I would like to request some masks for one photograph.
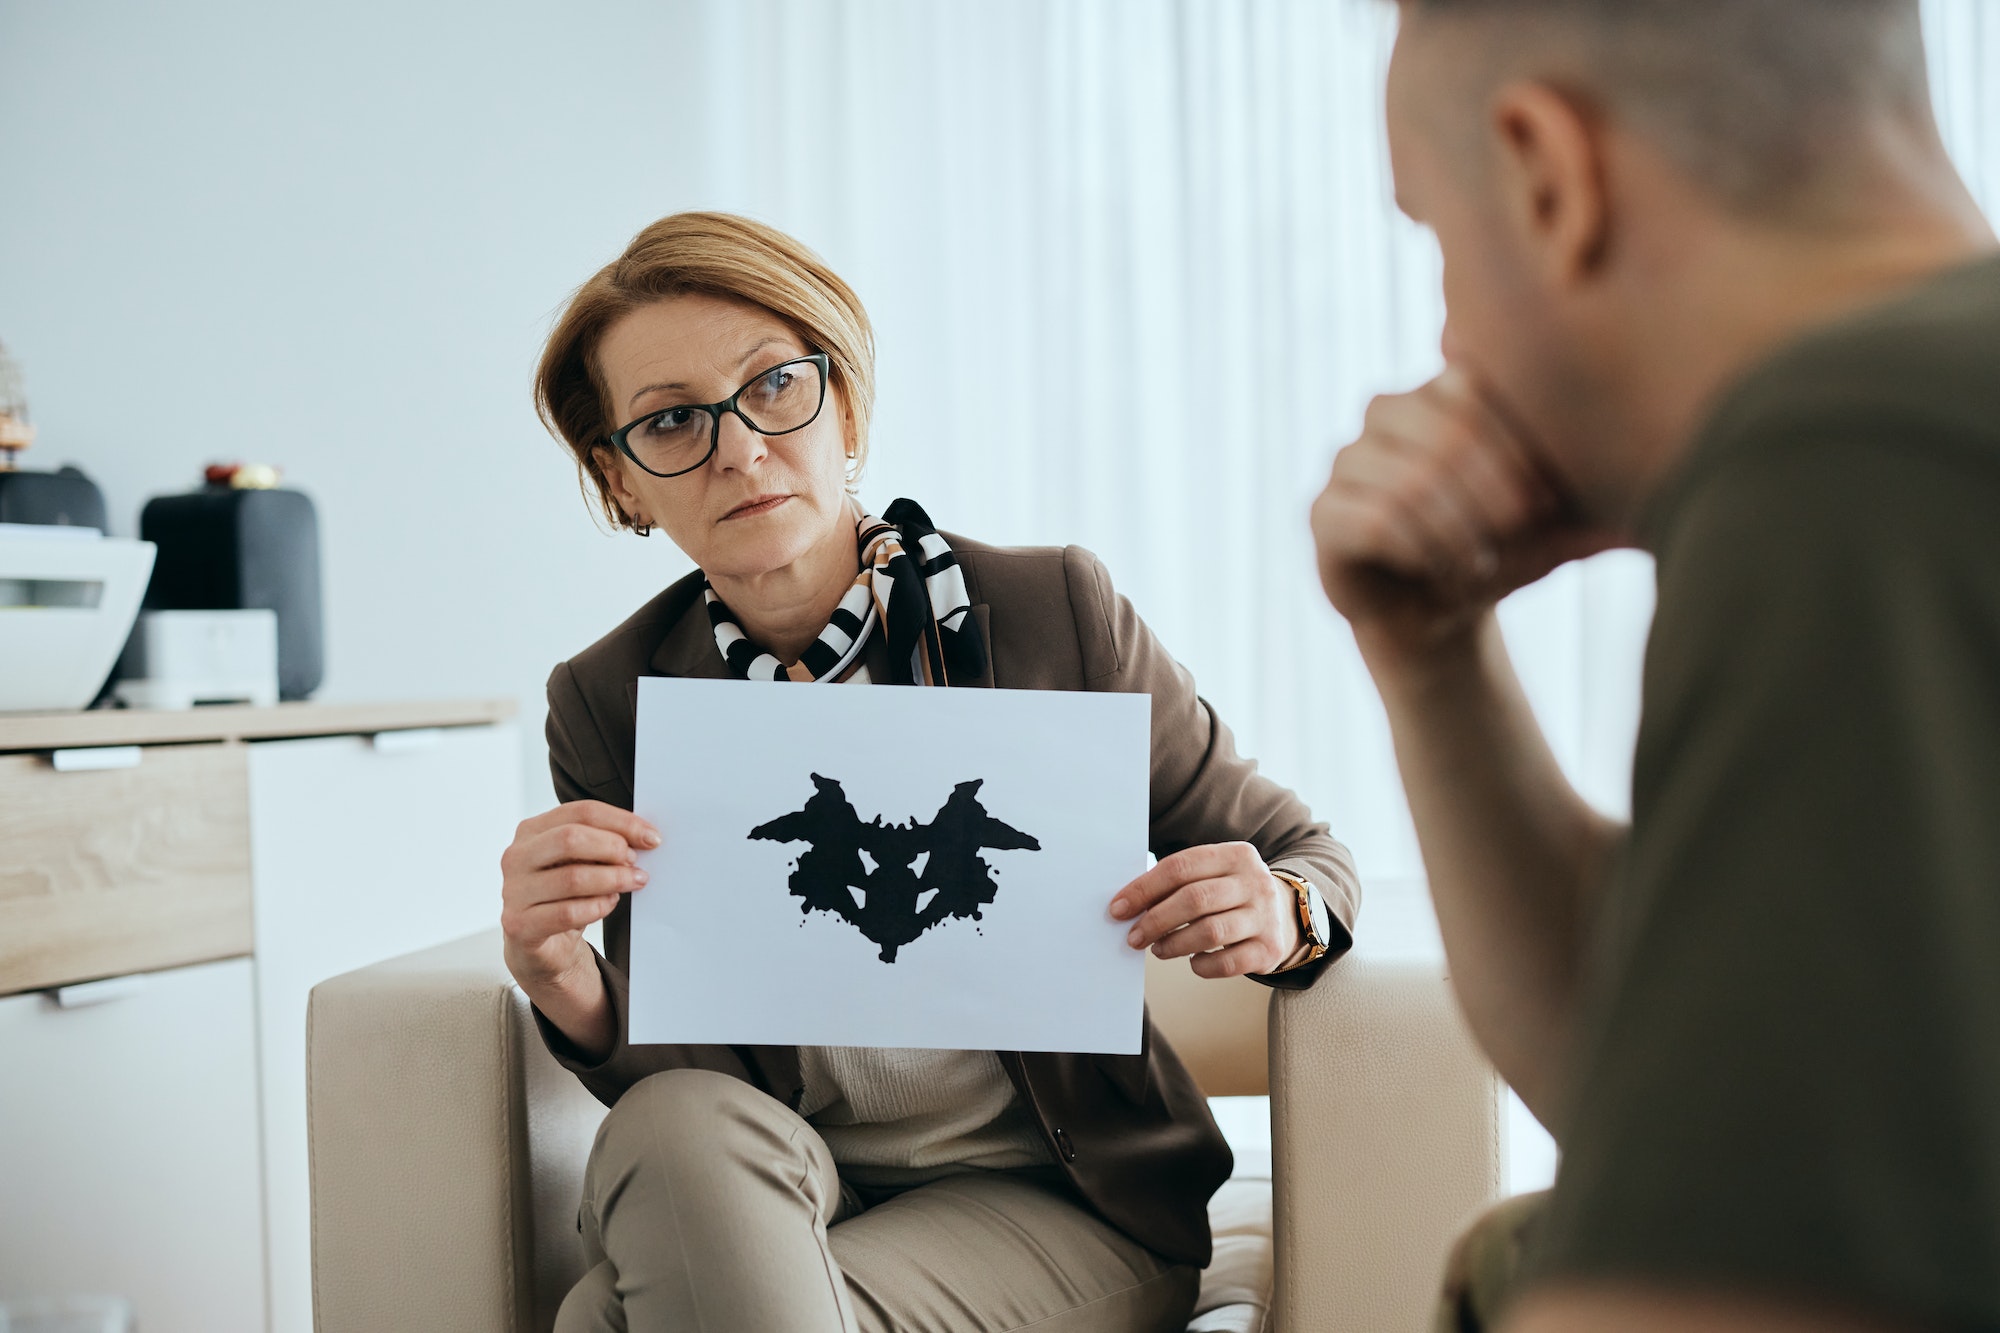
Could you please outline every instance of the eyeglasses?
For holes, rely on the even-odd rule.
[[[799,431],[816,420],[824,405],[829,357],[819,352],[765,370],[723,401],[710,404],[680,404],[650,413],[610,433],[608,441],[647,473],[664,478],[687,474],[705,465],[717,452],[722,415],[732,413],[754,432],[770,437]]]

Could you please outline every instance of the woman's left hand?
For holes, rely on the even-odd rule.
[[[1194,847],[1169,855],[1118,892],[1111,901],[1111,914],[1120,921],[1136,917],[1127,938],[1133,949],[1150,948],[1160,959],[1191,956],[1191,968],[1199,977],[1214,978],[1276,971],[1298,948],[1302,939],[1294,889],[1273,876],[1253,845],[1236,842]]]

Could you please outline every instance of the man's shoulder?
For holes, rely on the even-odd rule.
[[[1907,291],[1802,336],[1763,363],[1739,384],[1711,425],[1711,433],[1736,421],[1803,419],[1826,424],[1870,423],[1881,418],[1940,426],[1965,425],[1990,438],[2000,435],[2000,422],[1993,410],[2000,401],[2000,257],[1989,257],[1931,277]]]
[[[1842,490],[1883,485],[1956,490],[1964,503],[1989,504],[2000,494],[2000,258],[1989,258],[1928,280],[1909,292],[1803,336],[1763,362],[1727,392],[1683,462],[1648,509],[1646,543],[1657,551],[1700,505],[1699,500],[1722,489],[1782,493],[1793,512]]]

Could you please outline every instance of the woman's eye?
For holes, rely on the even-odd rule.
[[[757,382],[757,391],[761,396],[770,399],[778,397],[792,384],[796,377],[796,373],[790,369],[781,367],[770,372]]]
[[[699,414],[688,408],[673,408],[660,413],[646,422],[641,433],[656,438],[683,433],[691,428],[695,419]]]

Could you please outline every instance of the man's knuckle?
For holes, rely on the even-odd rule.
[[[1386,547],[1395,539],[1398,525],[1393,521],[1389,512],[1380,506],[1369,506],[1359,513],[1354,524],[1355,535],[1360,546],[1370,549],[1380,549]]]
[[[1482,453],[1484,449],[1484,438],[1472,425],[1460,417],[1451,416],[1439,423],[1434,435],[1436,447],[1433,457],[1441,465],[1453,469],[1464,466],[1467,460]]]
[[[1425,510],[1434,510],[1443,498],[1454,469],[1451,459],[1444,451],[1438,450],[1414,463],[1406,475],[1406,493],[1411,503]]]

